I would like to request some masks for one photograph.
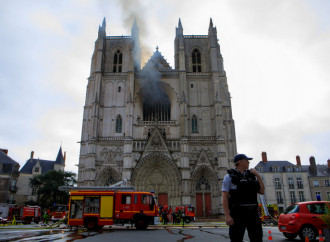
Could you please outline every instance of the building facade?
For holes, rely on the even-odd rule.
[[[308,172],[309,183],[311,191],[311,200],[315,201],[319,200],[320,201],[330,201],[330,160],[327,160],[327,165],[316,164],[315,157],[311,156],[309,160],[311,165],[307,166],[303,166],[304,171]]]
[[[18,190],[15,196],[15,199],[18,206],[22,206],[25,202],[30,201],[37,201],[37,195],[36,191],[30,185],[30,178],[36,175],[40,175],[45,173],[51,170],[64,171],[66,155],[65,152],[63,157],[62,149],[60,146],[57,156],[55,160],[46,160],[37,158],[34,158],[34,151],[31,152],[30,158],[26,162],[19,172],[19,177],[17,183]]]
[[[135,21],[130,36],[107,36],[105,19],[99,29],[91,64],[91,70],[88,82],[84,109],[78,175],[78,185],[99,186],[106,186],[125,179],[138,190],[155,191],[159,204],[176,206],[191,204],[197,206],[197,216],[210,216],[221,211],[221,184],[227,169],[234,166],[232,160],[236,152],[236,138],[229,91],[216,29],[210,20],[208,35],[184,35],[180,19],[176,29],[175,46],[175,69],[169,65],[157,48],[146,64],[141,69],[141,50],[139,40],[139,29]]]
[[[268,161],[266,152],[262,152],[262,160],[254,167],[262,176],[265,187],[265,199],[268,204],[277,204],[281,214],[289,204],[297,202],[309,201],[312,200],[308,177],[308,172],[303,169],[299,156],[296,157],[296,165],[288,161]]]
[[[14,204],[15,202],[15,194],[17,191],[17,180],[19,176],[19,167],[20,167],[19,163],[14,160],[8,156],[8,150],[6,149],[0,149],[0,203],[9,204]]]

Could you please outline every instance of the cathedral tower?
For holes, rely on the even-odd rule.
[[[133,24],[131,36],[107,36],[105,30],[106,24],[105,19],[100,27],[92,59],[90,76],[88,82],[84,111],[78,177],[78,185],[107,186],[124,179],[139,190],[154,191],[158,199],[158,203],[164,205],[194,205],[197,209],[197,216],[208,216],[221,212],[221,183],[228,167],[232,167],[232,160],[236,152],[236,142],[234,122],[232,116],[230,96],[216,29],[210,19],[208,35],[184,35],[181,19],[176,29],[175,46],[175,69],[169,65],[157,48],[146,64],[141,69],[141,50],[139,40],[139,29],[137,23]]]

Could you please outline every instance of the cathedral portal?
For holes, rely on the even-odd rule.
[[[178,168],[171,158],[156,152],[147,156],[138,163],[134,170],[132,174],[132,182],[136,187],[138,191],[154,191],[156,196],[158,197],[158,203],[164,205],[181,204],[181,175]]]

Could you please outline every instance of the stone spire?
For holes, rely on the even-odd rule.
[[[209,36],[216,36],[217,32],[216,27],[213,26],[213,22],[211,17],[210,19],[209,30]]]
[[[99,26],[98,37],[99,38],[104,38],[106,35],[106,23],[105,16],[102,23],[102,26]]]
[[[176,35],[179,36],[183,36],[183,28],[181,23],[181,19],[179,17],[178,27],[176,29]]]
[[[210,31],[213,27],[213,22],[211,17],[210,19],[209,29]]]
[[[138,27],[136,19],[134,19],[134,21],[131,31],[131,35],[133,38],[137,38],[135,37],[139,38],[139,27]]]
[[[135,71],[140,70],[141,66],[141,49],[139,39],[139,27],[138,27],[136,19],[135,18],[131,31],[131,35],[133,47],[133,53],[132,53],[134,60],[134,67],[133,67]]]

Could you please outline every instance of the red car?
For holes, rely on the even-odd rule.
[[[7,223],[7,219],[0,217],[0,223],[2,224],[6,224]]]
[[[320,230],[328,227],[324,221],[320,216],[330,216],[330,201],[312,201],[308,202],[304,202],[292,204],[287,207],[284,213],[280,215],[278,225],[279,229],[287,239],[294,239],[298,234],[301,240],[305,240],[305,237],[308,236],[310,241],[315,240],[318,235]]]

